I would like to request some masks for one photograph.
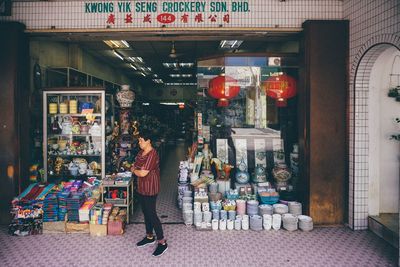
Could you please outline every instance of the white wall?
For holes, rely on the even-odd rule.
[[[370,112],[368,96],[371,97],[373,88],[381,88],[381,85],[370,86],[368,83],[369,76],[366,80],[355,80],[357,67],[362,59],[362,53],[369,50],[372,44],[384,42],[386,43],[397,44],[396,39],[400,34],[400,1],[396,0],[362,0],[343,0],[343,18],[349,20],[349,92],[349,130],[350,134],[349,139],[349,217],[348,215],[349,226],[355,230],[368,229],[368,212],[378,210],[378,206],[373,207],[370,211],[368,200],[372,192],[368,192],[370,174],[376,177],[379,175],[377,169],[369,170],[371,159],[371,153],[375,152],[374,148],[369,148],[370,143],[369,138],[370,131],[373,121],[368,119]],[[368,71],[366,71],[360,76],[368,76]],[[360,98],[360,95],[368,95],[365,98]],[[392,202],[398,201],[393,197]],[[377,187],[374,184],[376,194]],[[373,127],[378,128],[380,124]],[[382,75],[379,72],[375,75]],[[376,72],[371,72],[374,76]]]
[[[389,73],[396,73],[400,74],[400,51],[393,47],[388,49],[379,56],[374,65],[371,72],[369,98],[369,155],[369,215],[376,215],[383,213],[394,213],[398,211],[399,188],[399,154],[400,142],[395,140],[390,140],[390,134],[399,132],[400,128],[393,121],[395,117],[400,117],[400,103],[387,96],[388,88],[399,85],[400,77],[394,76],[390,79]]]

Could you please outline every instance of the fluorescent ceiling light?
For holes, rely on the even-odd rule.
[[[160,84],[164,83],[163,82],[163,80],[161,79],[153,79],[153,82]]]
[[[165,85],[170,86],[195,86],[198,84],[196,83],[165,83]]]
[[[168,63],[164,62],[166,63],[162,63],[164,67],[169,68],[175,68],[179,65],[176,63]]]
[[[175,106],[180,105],[176,102],[160,102],[161,105]]]
[[[156,78],[159,76],[157,74],[153,74],[153,77]]]
[[[231,48],[234,48],[238,41],[236,39],[231,46]]]
[[[144,106],[149,106],[151,104],[149,103],[145,102],[141,104]]]
[[[163,66],[167,68],[177,68],[178,66],[186,68],[189,68],[194,66],[194,63],[189,62],[175,63],[169,62],[165,62],[161,64],[163,65]]]
[[[181,67],[184,67],[189,68],[194,66],[194,63],[179,63],[180,68]]]
[[[140,72],[140,75],[144,76],[145,78],[146,76],[146,74],[142,72]]]
[[[122,60],[124,60],[123,56],[116,51],[114,49],[113,52],[116,56]]]
[[[137,69],[132,63],[128,64],[135,70],[137,70]]]
[[[121,49],[128,48],[130,47],[127,41],[123,40],[104,40],[104,44],[105,43],[110,47],[113,49]]]
[[[243,40],[222,40],[220,43],[219,47],[222,49],[237,49],[243,42]]]
[[[139,62],[143,63],[143,59],[140,57],[129,57],[129,61],[130,60],[133,62]]]
[[[181,77],[186,78],[192,77],[192,74],[169,74],[169,76],[173,78],[177,78]]]
[[[127,41],[123,40],[119,41],[124,45],[127,47],[125,48],[129,48],[129,45]]]

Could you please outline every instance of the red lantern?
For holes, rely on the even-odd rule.
[[[295,96],[297,92],[296,80],[292,77],[288,75],[284,74],[283,75],[273,76],[267,79],[264,83],[264,88],[267,95],[277,100],[276,105],[279,107],[283,107],[287,105],[287,99]]]
[[[218,106],[221,107],[225,107],[229,105],[229,99],[231,99],[235,97],[239,94],[240,90],[240,86],[238,86],[237,82],[238,81],[233,78],[225,75],[226,76],[218,76],[214,78],[209,81],[209,85],[208,94],[212,97],[219,100],[218,102]]]

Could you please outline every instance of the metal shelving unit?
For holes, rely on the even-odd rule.
[[[123,184],[105,185],[101,184],[101,190],[102,202],[106,202],[107,204],[107,199],[104,198],[104,191],[107,191],[111,189],[109,188],[126,188],[127,193],[126,204],[117,204],[113,203],[114,206],[121,207],[125,207],[127,210],[127,222],[129,225],[130,219],[130,215],[133,214],[133,208],[134,200],[133,196],[134,186],[133,179],[131,178],[128,184]]]

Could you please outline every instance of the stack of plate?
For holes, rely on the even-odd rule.
[[[195,211],[194,214],[194,224],[196,225],[200,223],[201,224],[203,216],[202,212],[200,211]]]
[[[258,213],[258,208],[259,202],[255,200],[249,200],[248,202],[247,200],[247,205],[246,210],[247,208],[247,214],[251,216],[252,215],[257,215]]]
[[[280,214],[273,214],[272,219],[272,228],[275,230],[279,230],[281,227],[282,219]]]
[[[258,213],[260,216],[264,216],[262,215],[267,214],[272,215],[273,213],[273,207],[271,205],[265,204],[261,204],[263,205],[259,205],[258,210],[259,210]]]
[[[293,214],[295,216],[301,215],[302,213],[302,204],[298,202],[294,201],[292,203],[292,201],[288,203],[289,211],[289,213]]]
[[[261,231],[263,228],[263,224],[262,217],[258,215],[253,215],[251,216],[250,217],[250,229],[256,231]]]
[[[281,204],[274,204],[273,207],[273,213],[276,214],[282,214],[280,215],[287,213],[288,213],[289,210],[287,205]]]
[[[191,197],[184,197],[182,198],[183,202],[184,203],[193,203],[193,198]]]
[[[313,230],[313,221],[311,217],[304,215],[300,215],[298,216],[299,224],[299,229],[301,229],[303,231],[309,231]]]
[[[203,217],[203,222],[210,223],[211,223],[212,219],[212,213],[209,211],[205,211],[202,213]]]
[[[217,220],[219,220],[220,216],[219,217],[220,211],[221,210],[215,209],[214,209],[210,212],[212,212],[212,219]]]
[[[192,203],[184,203],[182,207],[183,209],[183,211],[188,210],[193,210],[193,206]]]
[[[298,218],[292,214],[288,213],[282,215],[283,226],[286,230],[290,231],[294,231],[298,229]]]
[[[184,222],[186,225],[192,225],[193,223],[193,210],[184,210],[183,212],[183,216]]]
[[[270,230],[272,226],[272,215],[268,214],[265,214],[261,217],[263,217],[263,226],[265,230]]]
[[[183,197],[192,197],[193,194],[192,191],[187,191],[189,190],[183,192]]]

